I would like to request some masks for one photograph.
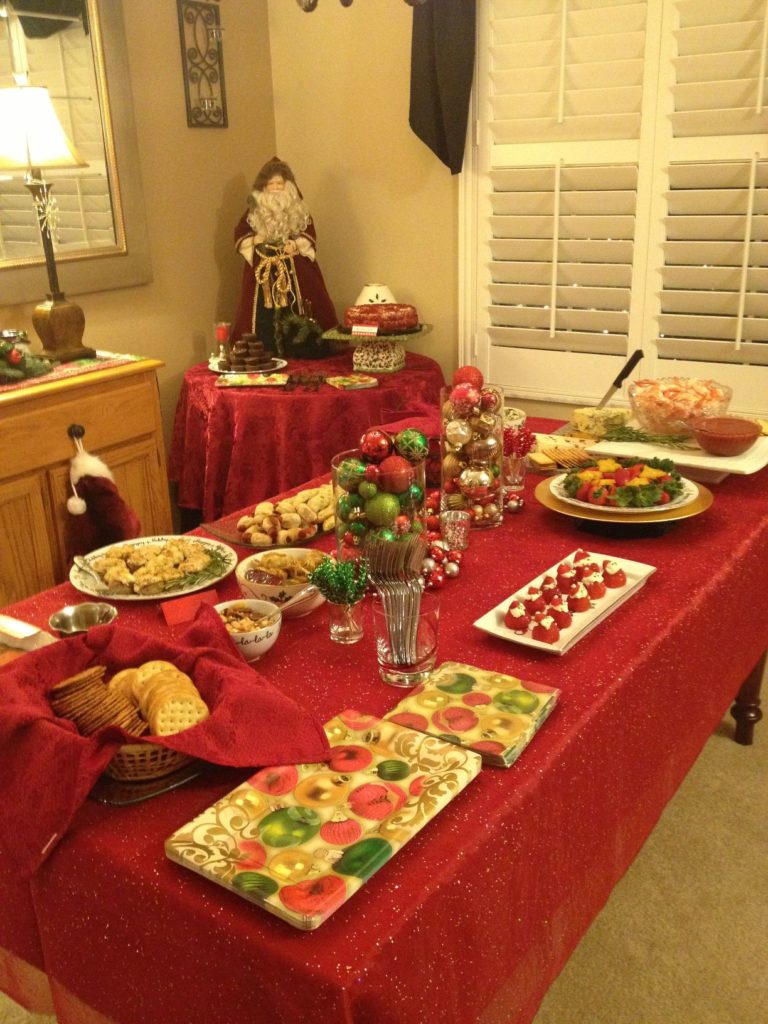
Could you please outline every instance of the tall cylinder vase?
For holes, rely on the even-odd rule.
[[[502,468],[503,446],[503,393],[495,385],[484,385],[481,389],[469,384],[458,384],[441,392],[442,446],[441,510],[464,510],[470,512],[472,528],[492,528],[500,525],[503,517],[503,491]]]
[[[364,552],[368,539],[372,537],[394,541],[413,533],[418,534],[424,532],[425,461],[411,461],[395,452],[376,462],[362,450],[356,449],[340,453],[334,457],[331,464],[335,506],[337,556],[339,560],[359,558]]]

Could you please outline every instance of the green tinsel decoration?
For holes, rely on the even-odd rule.
[[[309,576],[309,581],[317,587],[327,601],[337,604],[355,604],[365,596],[368,584],[368,559],[339,561],[327,556]]]

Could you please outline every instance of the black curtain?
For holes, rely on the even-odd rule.
[[[475,0],[428,0],[413,10],[409,124],[414,132],[455,175],[462,169],[475,55]]]

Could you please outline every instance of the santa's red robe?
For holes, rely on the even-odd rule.
[[[317,261],[299,253],[294,255],[291,261],[295,272],[294,295],[299,295],[304,305],[302,310],[292,305],[292,312],[308,314],[310,309],[312,316],[325,331],[335,326],[338,320]],[[257,296],[255,284],[255,268],[244,259],[240,304],[232,329],[230,340],[235,340],[254,331]],[[248,222],[246,210],[234,231],[236,249],[240,251],[240,244],[249,237],[253,237],[254,233]],[[311,245],[313,252],[316,246],[316,232],[311,218],[302,235]]]

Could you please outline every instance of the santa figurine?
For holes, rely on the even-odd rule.
[[[141,524],[136,514],[120,495],[108,466],[99,458],[89,453],[76,441],[78,450],[70,464],[70,480],[73,492],[67,503],[67,558],[70,563],[75,556],[83,555],[108,545],[141,536]]]
[[[230,337],[231,343],[246,335],[255,334],[268,350],[276,349],[276,316],[309,317],[324,331],[336,326],[337,317],[316,258],[316,233],[312,219],[289,166],[274,156],[257,174],[249,200],[249,208],[241,218],[235,230],[235,246],[245,260],[240,304]]]

